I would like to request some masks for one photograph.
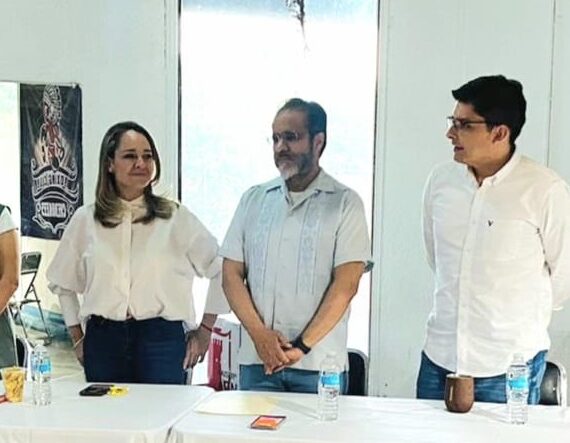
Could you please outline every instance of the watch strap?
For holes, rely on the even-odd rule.
[[[301,336],[296,337],[291,343],[293,347],[300,349],[304,354],[308,354],[311,350],[311,348],[304,343]]]

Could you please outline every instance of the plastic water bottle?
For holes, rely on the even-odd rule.
[[[513,360],[506,373],[506,388],[509,422],[515,424],[526,424],[528,417],[529,374],[529,370],[522,354],[516,353]]]
[[[31,355],[31,362],[33,389],[33,401],[35,405],[49,405],[51,402],[51,360],[48,351],[42,344],[38,344],[34,348]]]
[[[326,358],[321,362],[320,369],[318,391],[318,416],[320,420],[330,421],[338,419],[338,398],[340,394],[341,383],[340,382],[341,369],[337,362],[335,353],[327,353]]]

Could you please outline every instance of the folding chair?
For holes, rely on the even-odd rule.
[[[551,361],[546,361],[546,369],[540,389],[540,404],[545,405],[556,405],[566,407],[567,405],[567,378],[564,366],[557,362]]]
[[[367,394],[368,370],[368,357],[360,350],[349,348],[348,351],[349,366],[348,377],[348,390],[347,395],[366,396]]]
[[[15,294],[10,301],[9,306],[11,313],[14,318],[18,317],[22,326],[26,340],[29,341],[28,333],[22,313],[23,306],[32,303],[36,303],[47,336],[44,340],[44,344],[49,344],[52,338],[46,323],[42,307],[35,288],[34,284],[41,261],[41,252],[31,252],[23,253],[21,259],[21,276],[29,276],[29,282],[23,296],[18,298]]]

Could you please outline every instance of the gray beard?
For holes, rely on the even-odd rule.
[[[281,176],[284,181],[286,181],[299,174],[299,168],[297,164],[291,165],[282,164],[278,166],[278,168]]]

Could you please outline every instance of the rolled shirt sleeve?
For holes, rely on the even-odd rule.
[[[80,306],[77,294],[71,291],[67,291],[60,287],[50,284],[49,287],[52,292],[58,294],[63,317],[64,321],[67,326],[71,326],[76,325],[82,323],[79,315],[80,311]]]
[[[78,250],[77,245],[85,241],[85,212],[80,208],[73,216],[64,232],[55,255],[48,267],[46,274],[48,281],[48,287],[52,293],[57,294],[59,297],[63,317],[66,325],[70,326],[75,325],[80,323],[79,313],[80,309],[78,294],[83,293],[85,289],[86,281],[85,269]]]

